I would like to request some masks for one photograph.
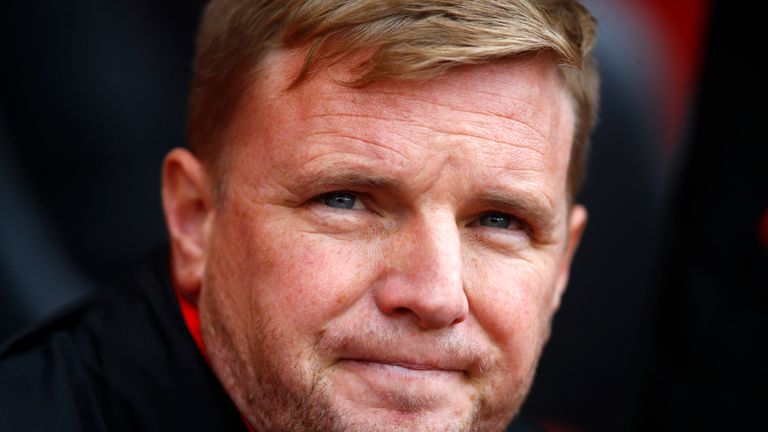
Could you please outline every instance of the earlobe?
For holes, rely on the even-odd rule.
[[[196,304],[202,281],[206,260],[206,245],[214,213],[210,180],[203,164],[186,149],[176,148],[167,155],[164,161],[162,175],[162,202],[171,245],[171,273],[174,285],[188,300]]]
[[[569,277],[571,262],[580,243],[581,237],[587,223],[588,215],[586,208],[584,206],[576,204],[571,209],[569,213],[567,231],[567,239],[563,256],[560,267],[555,291],[553,295],[551,307],[553,312],[559,308],[561,298],[567,285]]]

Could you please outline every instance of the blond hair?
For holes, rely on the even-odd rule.
[[[358,68],[359,78],[349,85],[363,85],[374,80],[393,79],[422,79],[437,75],[459,65],[481,64],[543,53],[552,53],[573,100],[576,120],[568,177],[569,197],[573,197],[583,182],[589,137],[595,121],[598,102],[598,73],[591,52],[595,42],[596,22],[589,12],[575,0],[212,0],[205,10],[198,35],[194,74],[189,104],[188,138],[192,150],[204,160],[214,160],[220,151],[216,136],[227,122],[243,91],[251,83],[252,73],[269,50],[309,45],[309,50],[304,65],[295,81],[300,81],[312,70],[339,58],[366,51],[374,53]]]

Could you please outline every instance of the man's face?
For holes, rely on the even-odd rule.
[[[302,60],[297,53],[281,52],[267,59],[263,77],[244,97],[222,136],[226,147],[221,182],[205,236],[205,263],[199,300],[204,339],[212,367],[244,416],[259,430],[438,431],[501,430],[519,408],[527,392],[566,279],[570,258],[585,220],[583,209],[569,210],[566,198],[566,177],[574,119],[569,100],[552,63],[541,60],[462,68],[426,81],[379,82],[359,89],[342,86],[333,79],[344,78],[345,63],[316,75],[286,91]]]

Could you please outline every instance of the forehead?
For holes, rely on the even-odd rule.
[[[317,72],[295,86],[291,86],[305,57],[301,51],[278,50],[268,55],[252,86],[243,97],[229,129],[233,133],[225,140],[247,151],[259,153],[261,160],[271,159],[269,166],[296,169],[290,164],[364,151],[374,160],[387,159],[387,167],[394,169],[402,161],[405,175],[409,175],[406,164],[415,170],[422,169],[409,162],[439,157],[462,161],[467,166],[474,165],[494,171],[494,177],[513,175],[520,181],[528,178],[548,181],[550,188],[564,187],[573,131],[573,112],[569,97],[553,62],[546,57],[487,65],[458,67],[441,76],[422,80],[393,80],[374,82],[363,87],[351,87],[340,84],[357,78],[350,71],[360,59],[349,59]]]
[[[377,81],[362,87],[345,86],[360,76],[352,69],[364,61],[367,54],[351,56],[313,74],[292,87],[307,54],[302,49],[289,50],[276,50],[268,54],[247,97],[272,105],[277,102],[301,113],[304,109],[323,108],[323,99],[365,104],[367,109],[374,110],[378,106],[369,104],[374,101],[411,113],[426,109],[433,110],[440,106],[475,113],[548,126],[542,134],[559,131],[550,122],[563,120],[562,115],[572,116],[573,107],[560,74],[552,56],[544,54],[533,58],[501,61],[497,63],[474,66],[457,66],[441,76],[420,80],[410,79]],[[567,106],[568,113],[559,112]]]

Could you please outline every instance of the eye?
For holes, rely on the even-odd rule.
[[[490,212],[482,215],[479,219],[479,224],[486,227],[507,229],[513,224],[513,220],[512,216],[504,213],[496,212]]]
[[[329,207],[341,209],[355,209],[364,208],[360,203],[359,205],[357,198],[354,194],[347,192],[337,192],[324,193],[320,198],[325,205]]]

